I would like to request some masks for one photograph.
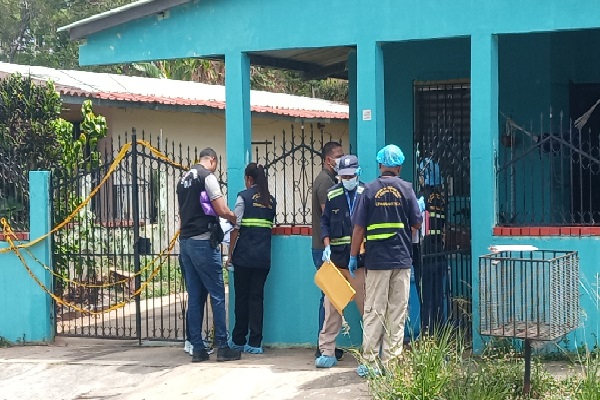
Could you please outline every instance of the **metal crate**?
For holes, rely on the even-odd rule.
[[[567,251],[535,250],[531,251],[506,251],[480,256],[479,263],[480,314],[480,330],[483,335],[541,341],[553,341],[575,329],[579,322],[579,260],[577,252]]]

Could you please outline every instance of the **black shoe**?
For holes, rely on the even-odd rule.
[[[320,347],[317,347],[315,353],[315,359],[319,358],[322,354],[319,348]]]
[[[226,348],[219,348],[217,352],[217,362],[231,361],[240,360],[241,358],[241,351],[232,349],[228,347],[224,347]]]
[[[337,348],[335,348],[335,356],[337,360],[337,361],[341,361],[343,358],[344,353],[343,349]]]
[[[203,349],[196,351],[196,349],[193,353],[192,357],[192,361],[193,363],[197,362],[201,362],[209,360],[209,355],[206,350],[207,349]]]

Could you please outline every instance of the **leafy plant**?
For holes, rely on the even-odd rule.
[[[59,223],[65,220],[77,207],[84,200],[78,192],[77,181],[85,181],[86,176],[95,168],[99,166],[101,161],[101,154],[98,150],[98,141],[106,135],[107,130],[106,119],[93,113],[91,100],[85,100],[82,106],[82,122],[80,126],[80,134],[78,138],[73,139],[73,124],[59,118],[52,123],[57,135],[57,141],[61,149],[62,157],[59,161],[60,168],[56,172],[63,183],[57,197],[67,201],[54,203],[54,220]],[[84,256],[74,258],[73,255],[92,250],[97,247],[94,232],[95,215],[87,208],[83,208],[72,222],[78,224],[78,230],[69,236],[60,231],[55,237],[55,260],[56,272],[66,278],[69,274],[69,265],[73,266],[77,279],[82,280],[85,275],[87,280],[96,281],[95,263],[93,257]]]
[[[27,169],[52,169],[61,157],[60,149],[56,141],[56,132],[54,128],[54,122],[59,116],[61,108],[61,100],[52,82],[36,85],[30,76],[23,77],[19,74],[13,74],[4,79],[0,79],[0,150],[4,153],[9,153],[17,150]]]

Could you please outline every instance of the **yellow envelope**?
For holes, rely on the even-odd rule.
[[[344,309],[354,297],[356,293],[350,284],[333,263],[329,261],[325,261],[317,272],[314,279],[315,283],[324,293],[329,299],[341,316]]]

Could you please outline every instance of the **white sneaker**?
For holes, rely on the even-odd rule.
[[[184,344],[184,352],[185,352],[191,355],[193,350],[193,346],[190,342],[186,340]]]

